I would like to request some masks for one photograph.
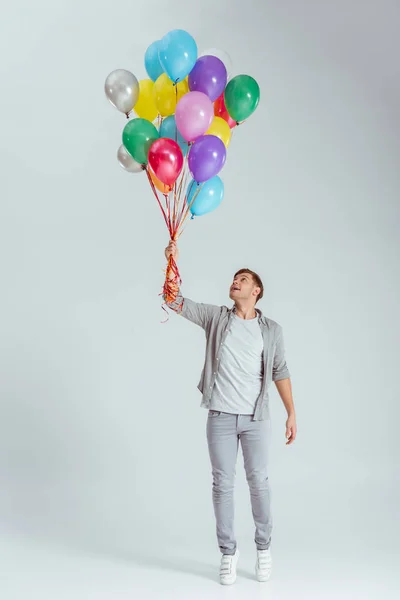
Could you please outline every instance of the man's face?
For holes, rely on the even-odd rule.
[[[232,284],[230,288],[230,292],[229,296],[234,302],[239,300],[244,301],[252,299],[255,303],[258,293],[260,292],[260,288],[256,286],[256,285],[251,275],[247,273],[241,273],[235,277]]]

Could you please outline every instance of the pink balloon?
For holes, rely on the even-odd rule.
[[[186,141],[191,142],[204,134],[210,126],[214,116],[213,103],[207,95],[201,92],[195,91],[191,91],[184,95],[179,101],[176,107],[175,118],[177,128]]]

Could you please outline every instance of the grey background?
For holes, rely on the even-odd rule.
[[[164,325],[160,298],[167,231],[144,176],[123,173],[115,158],[125,120],[104,98],[103,81],[111,69],[126,68],[144,78],[143,54],[149,44],[177,26],[191,31],[201,50],[219,46],[232,56],[234,74],[250,72],[259,82],[263,96],[257,113],[235,132],[223,173],[226,197],[217,212],[191,222],[180,243],[184,293],[196,301],[228,303],[228,287],[235,270],[246,265],[260,273],[267,289],[260,308],[283,326],[298,418],[298,440],[290,449],[284,445],[285,413],[276,391],[271,389],[273,418],[271,478],[273,488],[275,576],[270,585],[274,598],[301,597],[392,597],[399,558],[398,382],[399,298],[399,3],[394,1],[203,1],[199,3],[61,1],[7,4],[1,24],[1,197],[0,516],[1,598],[115,598],[220,597],[215,580],[219,558],[214,532],[204,412],[196,388],[204,353],[203,331],[174,316]],[[239,458],[237,485],[237,532],[247,570],[234,592],[238,598],[261,592],[250,578],[254,557],[252,521],[242,462]]]

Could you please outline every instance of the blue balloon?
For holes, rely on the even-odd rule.
[[[181,149],[184,157],[188,153],[189,145],[177,129],[174,115],[167,116],[169,117],[164,118],[161,124],[159,133],[161,138],[169,138],[177,142]]]
[[[164,70],[160,62],[159,55],[159,51],[160,41],[155,41],[147,48],[144,59],[145,65],[146,70],[150,78],[155,82],[161,74],[163,74]]]
[[[216,209],[220,204],[224,195],[224,184],[218,175],[201,184],[197,184],[193,179],[187,188],[187,204],[189,205],[193,201],[191,205],[190,210],[193,216],[202,216]]]
[[[190,72],[193,68],[197,60],[197,44],[191,35],[187,32],[183,30],[173,30],[164,36],[160,42],[159,49],[159,60],[164,70],[172,81],[176,83],[183,80]]]

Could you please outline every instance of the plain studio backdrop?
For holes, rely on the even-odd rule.
[[[87,598],[108,599],[218,598],[225,592],[217,582],[219,557],[211,499],[211,475],[205,435],[206,411],[199,407],[201,397],[196,388],[204,356],[204,331],[174,315],[165,325],[160,296],[168,233],[145,176],[127,174],[115,160],[126,119],[107,102],[102,88],[109,71],[123,67],[145,78],[143,58],[147,46],[173,28],[185,28],[196,38],[200,52],[213,47],[224,49],[232,58],[233,74],[250,73],[261,85],[261,102],[255,114],[234,132],[224,172],[225,198],[216,212],[190,222],[180,242],[184,295],[201,302],[229,305],[228,290],[234,271],[244,266],[258,271],[265,282],[264,313],[283,326],[298,418],[298,439],[292,447],[285,447],[285,412],[274,385],[271,389],[272,419],[271,478],[274,521],[273,546],[275,567],[272,582],[263,586],[254,581],[254,530],[241,453],[237,463],[236,526],[242,559],[233,598],[390,598],[395,589],[399,554],[399,322],[399,28],[400,8],[397,0],[297,1],[132,1],[20,0],[6,5],[1,24],[1,236],[0,593],[2,600]]]

